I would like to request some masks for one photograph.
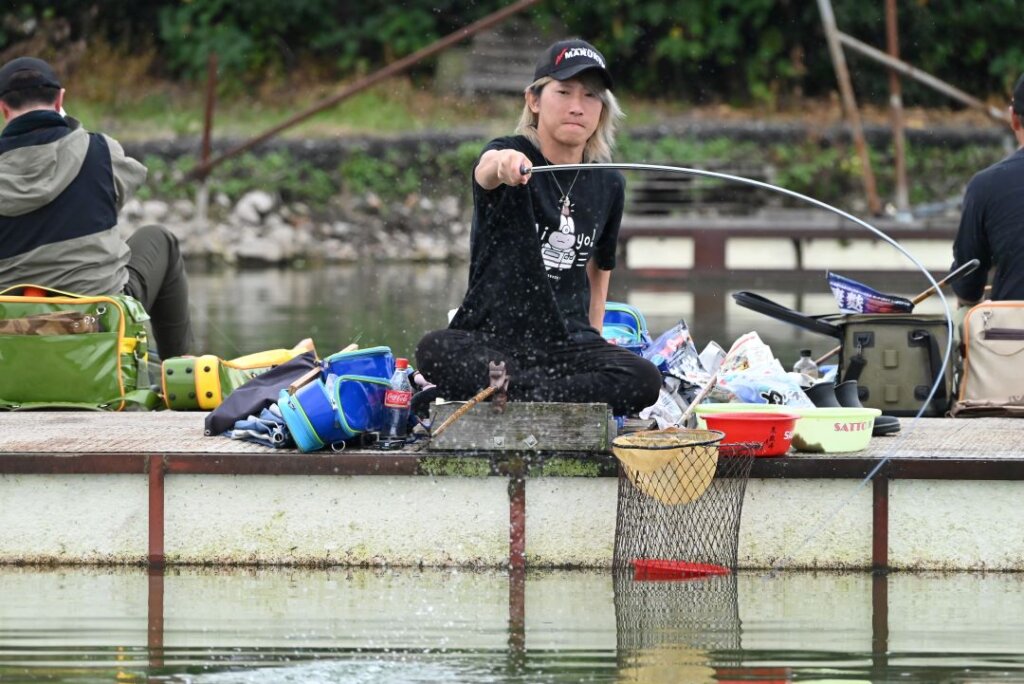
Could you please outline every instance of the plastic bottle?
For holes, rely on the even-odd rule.
[[[816,363],[812,358],[812,349],[802,349],[800,352],[800,357],[794,365],[792,371],[804,374],[813,379],[819,378],[820,374]]]
[[[385,392],[384,405],[385,417],[383,430],[378,441],[378,448],[385,450],[400,449],[404,445],[407,432],[412,392],[412,387],[408,377],[408,361],[404,358],[397,358],[395,371],[391,378],[389,389]]]

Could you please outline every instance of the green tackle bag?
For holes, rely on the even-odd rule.
[[[943,367],[944,354],[949,337],[945,317],[940,314],[890,314],[845,314],[824,318],[842,329],[842,347],[839,366],[841,380],[857,379],[859,398],[864,407],[881,409],[885,415],[914,416],[924,405],[933,385],[937,383],[937,389],[931,401],[924,408],[922,415],[938,418],[946,414],[953,396],[953,358]]]
[[[788,308],[752,292],[737,292],[732,295],[739,305],[810,331],[835,338],[840,343],[839,380],[858,380],[858,397],[864,407],[880,409],[885,415],[914,416],[924,405],[933,385],[938,389],[921,414],[927,416],[943,416],[949,408],[953,389],[953,364],[951,359],[943,368],[944,354],[949,337],[945,317],[940,314],[890,313],[878,314],[837,314],[810,316]]]
[[[145,323],[149,318],[141,303],[126,295],[82,296],[33,285],[20,285],[0,291],[0,410],[67,408],[102,410],[149,409],[156,405],[157,395],[150,390],[147,353],[148,345]],[[34,292],[29,296],[18,294],[23,290]]]

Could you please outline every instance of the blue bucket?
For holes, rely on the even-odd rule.
[[[378,432],[383,429],[385,420],[384,401],[385,394],[390,385],[389,378],[353,375],[337,377],[334,383],[333,396],[341,429],[351,436],[367,432]]]
[[[602,334],[605,339],[638,355],[642,355],[643,351],[652,343],[643,314],[634,306],[617,302],[607,302],[602,327]]]
[[[340,442],[352,435],[345,432],[339,423],[338,416],[325,384],[322,380],[317,379],[299,388],[292,396],[284,389],[279,395],[278,404],[291,434],[299,448],[304,452],[314,451],[322,448],[326,445]]]
[[[378,377],[389,379],[395,370],[395,364],[391,349],[385,345],[347,352],[338,352],[327,357],[322,362],[325,377],[329,375],[342,376],[348,375],[355,376]]]

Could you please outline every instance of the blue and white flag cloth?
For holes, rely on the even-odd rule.
[[[909,313],[913,312],[914,304],[908,299],[900,296],[881,293],[868,286],[841,275],[828,272],[827,277],[829,286],[833,293],[839,309],[843,313]]]

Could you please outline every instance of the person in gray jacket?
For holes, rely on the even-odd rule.
[[[63,111],[65,92],[51,67],[44,60],[20,56],[0,68],[0,110],[6,123],[0,135],[0,290],[30,283],[78,294],[92,295],[125,293],[139,300],[150,314],[158,353],[163,359],[191,353],[193,343],[188,301],[188,285],[176,236],[160,225],[144,226],[124,241],[117,228],[119,210],[145,180],[148,170],[139,162],[126,156],[120,144],[109,136],[89,132]]]

